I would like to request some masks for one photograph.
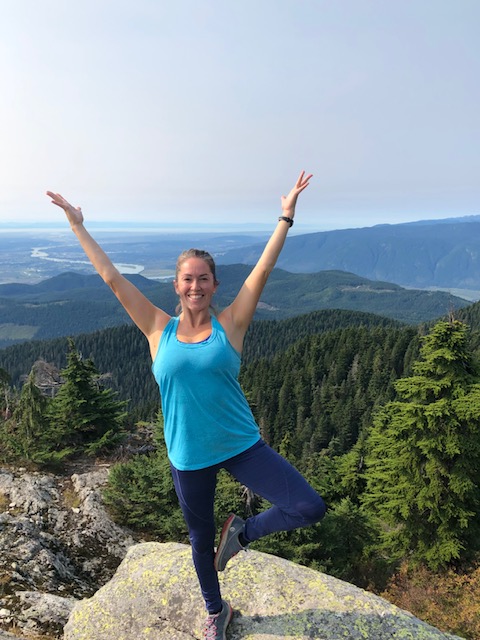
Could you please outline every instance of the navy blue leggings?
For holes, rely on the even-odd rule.
[[[171,465],[173,480],[182,511],[188,527],[192,550],[193,560],[207,609],[211,613],[218,612],[222,607],[219,583],[217,573],[214,567],[214,545],[215,541],[214,502],[217,474],[220,468],[224,468],[241,483],[274,505],[267,510],[246,520],[245,537],[248,542],[252,542],[268,534],[278,531],[286,531],[318,522],[324,516],[326,508],[324,501],[295,468],[262,440],[253,446],[242,453],[217,465],[194,471],[179,471]]]

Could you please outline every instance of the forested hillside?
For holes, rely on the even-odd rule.
[[[478,215],[459,219],[390,225],[386,224],[369,227],[328,231],[289,237],[277,263],[278,268],[300,273],[311,273],[323,270],[338,270],[351,272],[372,280],[383,280],[404,286],[425,288],[430,287],[460,288],[480,290],[480,223]],[[229,264],[235,262],[254,265],[263,247],[259,243],[227,252],[218,258],[219,263]]]
[[[91,333],[75,336],[76,347],[86,357],[92,358],[99,370],[111,375],[106,382],[118,392],[121,399],[129,400],[129,411],[135,416],[144,418],[154,414],[158,405],[158,389],[150,370],[151,362],[146,340],[139,330],[130,324]],[[256,321],[252,323],[245,341],[244,363],[280,352],[303,337],[349,326],[380,327],[400,326],[392,320],[369,314],[339,310],[324,310],[281,321]],[[32,341],[0,350],[0,367],[8,372],[14,385],[18,387],[36,360],[42,359],[60,368],[66,364],[67,338],[61,338],[53,340]]]
[[[405,289],[387,282],[370,281],[350,273],[333,271],[305,274],[297,274],[275,269],[269,279],[256,312],[255,319],[282,319],[322,309],[343,309],[373,313],[407,323],[415,324],[431,320],[468,305],[467,301],[447,293]],[[129,318],[110,290],[97,275],[86,276],[74,273],[66,273],[34,285],[0,285],[0,348],[28,340],[70,336],[94,331],[130,322]],[[215,297],[216,306],[221,309],[231,303],[250,270],[248,266],[236,264],[220,267],[218,271],[220,286]],[[157,282],[137,275],[128,277],[154,303],[173,315],[178,301],[171,282]]]
[[[477,469],[480,462],[480,369],[478,365],[478,304],[468,312],[473,330],[453,318],[428,326],[405,326],[375,315],[344,311],[320,311],[288,320],[253,323],[247,342],[249,346],[240,378],[265,439],[295,464],[326,499],[330,509],[320,526],[271,536],[254,544],[257,549],[284,556],[370,588],[395,590],[407,571],[426,578],[441,591],[444,569],[461,571],[466,580],[478,557],[480,494]],[[13,413],[0,430],[3,457],[13,455],[40,462],[74,454],[78,450],[94,453],[123,435],[121,430],[109,431],[106,425],[92,433],[92,411],[84,417],[82,399],[75,394],[82,375],[89,381],[85,389],[116,419],[124,408],[103,392],[104,378],[97,378],[90,362],[84,362],[64,339],[13,346],[0,352],[0,383],[7,389],[7,371],[17,386],[39,357],[63,368],[68,380],[56,397],[48,400],[48,410],[42,414],[42,401],[31,374],[19,399],[10,397]],[[157,452],[114,467],[106,498],[119,521],[163,540],[181,538],[185,533],[162,442],[161,421],[157,422]],[[152,377],[146,340],[136,328],[125,326],[76,337],[76,347],[82,356],[93,359],[99,372],[112,374],[107,383],[124,398],[129,398],[127,431],[139,419],[157,420],[158,391]],[[228,509],[247,510],[240,489],[225,473],[220,475],[216,508],[219,519]],[[92,440],[82,440],[81,422],[73,454],[68,439],[73,424],[67,417],[72,398]],[[480,622],[456,616],[449,629],[475,634]],[[442,607],[457,607],[460,598],[445,596]],[[257,511],[269,506],[256,499],[247,506]],[[425,617],[435,624],[438,610]],[[60,449],[51,446],[58,435]],[[423,601],[408,608],[423,607]]]
[[[265,439],[275,448],[286,447],[290,457],[298,461],[305,461],[311,454],[326,450],[332,455],[344,454],[355,444],[361,431],[371,423],[372,411],[394,397],[394,381],[409,371],[412,360],[417,354],[418,345],[416,328],[367,327],[363,326],[333,330],[303,338],[273,358],[254,361],[244,369],[241,381],[253,404],[256,417],[262,428]]]

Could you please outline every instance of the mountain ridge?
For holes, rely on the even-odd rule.
[[[470,305],[468,301],[441,291],[433,292],[405,288],[389,282],[370,280],[351,273],[336,270],[313,273],[294,273],[280,269],[274,269],[264,290],[254,319],[281,319],[323,309],[342,309],[372,313],[407,323],[415,324],[443,316],[453,309],[460,309]],[[30,339],[45,339],[90,332],[132,322],[108,287],[98,275],[87,275],[68,272],[32,285],[0,285],[0,349]],[[217,272],[221,285],[218,290],[214,302],[217,308],[224,308],[232,302],[250,270],[249,266],[241,264],[219,265]],[[171,282],[157,282],[138,275],[128,275],[128,279],[138,286],[153,303],[173,316],[178,301]]]
[[[480,216],[473,216],[476,220],[435,223],[407,223],[395,225],[384,224],[370,227],[319,232],[288,237],[276,266],[295,273],[316,272],[323,270],[339,270],[354,273],[367,279],[388,281],[406,287],[425,288],[432,287],[480,290]],[[236,262],[247,264],[255,264],[263,248],[262,244],[254,244],[241,249],[227,251],[215,258],[219,264],[230,264]]]

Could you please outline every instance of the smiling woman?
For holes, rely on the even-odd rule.
[[[174,284],[175,290],[180,299],[177,308],[177,313],[184,311],[187,307],[188,302],[201,306],[207,303],[207,308],[213,310],[211,301],[219,283],[216,278],[216,272],[215,263],[211,255],[206,251],[195,249],[189,249],[181,254],[177,260]]]
[[[81,209],[72,207],[61,195],[47,192],[54,204],[62,207],[82,247],[98,273],[110,287],[135,323],[147,338],[153,363],[152,370],[160,389],[166,444],[176,491],[189,531],[194,562],[208,614],[204,630],[204,638],[224,639],[226,628],[233,614],[231,606],[222,599],[217,572],[223,570],[230,559],[250,543],[270,533],[289,530],[319,521],[325,513],[325,503],[298,471],[265,443],[238,380],[244,338],[268,278],[275,265],[293,221],[298,196],[308,186],[311,176],[302,172],[288,195],[281,198],[282,214],[263,252],[232,303],[216,316],[211,311],[212,299],[218,286],[213,258],[205,251],[190,249],[179,256],[173,285],[180,301],[179,315],[172,317],[151,303],[132,283],[122,276],[107,255],[85,229]],[[213,508],[217,474],[223,467],[238,480],[274,505],[269,509],[245,520],[233,514],[226,519],[215,554],[215,528]]]

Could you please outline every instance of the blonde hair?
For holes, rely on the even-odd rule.
[[[216,266],[213,257],[207,252],[203,250],[192,248],[182,252],[177,258],[175,274],[175,279],[177,279],[180,270],[183,263],[187,260],[191,258],[199,258],[205,261],[209,267],[214,279],[214,283],[218,284],[216,277]]]
[[[213,276],[214,284],[218,285],[219,283],[216,277],[216,267],[215,262],[211,254],[203,250],[192,248],[182,252],[177,259],[175,273],[175,279],[177,281],[182,264],[189,259],[194,258],[200,258],[207,264]],[[176,312],[178,316],[182,310],[181,302],[176,307]],[[216,316],[216,310],[211,304],[209,307]]]

